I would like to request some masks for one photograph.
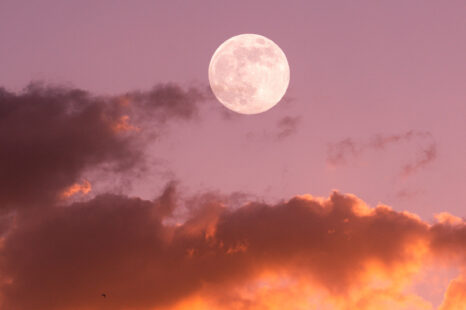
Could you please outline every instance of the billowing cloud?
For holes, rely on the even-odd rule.
[[[406,212],[397,212],[386,206],[371,208],[355,196],[335,192],[327,199],[301,195],[274,206],[254,201],[235,208],[229,208],[228,199],[214,195],[206,195],[185,201],[177,194],[175,185],[170,184],[161,196],[153,201],[108,194],[98,196],[86,202],[78,202],[66,207],[55,206],[18,215],[3,241],[0,252],[1,294],[4,309],[91,309],[226,309],[307,309],[312,306],[324,309],[432,309],[430,303],[409,290],[409,285],[424,265],[436,260],[462,267],[466,265],[466,223],[448,214],[441,215],[435,224],[431,225]],[[450,285],[443,309],[455,309],[448,305],[461,298],[463,282],[460,278]],[[175,208],[190,210],[184,219],[173,218]],[[100,297],[105,292],[108,298]]]
[[[389,146],[404,142],[408,142],[417,141],[421,146],[416,158],[411,162],[404,164],[401,171],[401,175],[406,176],[416,172],[429,164],[436,159],[437,153],[437,147],[431,133],[410,130],[404,133],[395,135],[376,135],[367,142],[358,142],[351,138],[347,138],[328,146],[327,155],[327,162],[334,166],[346,164],[352,157],[357,157],[369,150],[383,150]]]
[[[138,134],[141,129],[153,128],[162,125],[169,119],[177,118],[189,119],[196,115],[197,103],[203,98],[201,92],[193,89],[185,90],[175,85],[160,85],[147,92],[133,92],[120,96],[106,97],[93,95],[82,90],[64,87],[47,87],[40,84],[32,84],[20,93],[12,93],[0,88],[0,209],[5,210],[21,205],[26,206],[51,203],[77,182],[81,182],[80,177],[83,171],[104,164],[114,170],[127,170],[143,162],[141,139]]]
[[[33,84],[19,94],[0,89],[0,304],[3,309],[19,310],[176,309],[330,309],[335,310],[364,309],[432,309],[432,305],[410,289],[425,266],[436,262],[457,267],[461,272],[446,290],[442,310],[451,310],[464,301],[463,293],[466,262],[466,225],[463,219],[442,212],[432,225],[407,212],[397,212],[386,206],[369,207],[356,196],[334,192],[327,199],[304,195],[273,205],[240,193],[229,196],[210,193],[187,197],[177,191],[176,183],[169,183],[161,195],[153,201],[111,193],[89,195],[95,187],[83,173],[104,166],[107,171],[128,172],[144,163],[145,143],[157,136],[168,122],[177,119],[189,120],[196,117],[198,104],[210,96],[196,89],[183,89],[175,85],[160,85],[147,92],[131,92],[118,96],[96,96],[82,90]],[[397,136],[380,136],[362,148],[351,141],[342,144],[335,158],[346,158],[348,147],[356,155],[367,148],[383,148],[389,144],[421,137],[421,133],[408,133]],[[278,125],[285,136],[293,132],[298,119],[284,118]],[[423,158],[407,167],[408,174],[430,162],[433,153],[429,150]]]
[[[466,310],[466,280],[464,276],[460,276],[452,281],[447,289],[446,296],[445,300],[440,307],[439,310]]]

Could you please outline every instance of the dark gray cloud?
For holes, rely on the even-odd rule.
[[[22,92],[16,94],[0,88],[0,209],[5,210],[20,206],[28,206],[52,203],[63,190],[78,181],[83,171],[105,164],[107,168],[116,171],[125,171],[143,163],[143,137],[156,136],[157,132],[152,129],[164,124],[170,119],[190,119],[196,116],[198,103],[203,99],[203,94],[195,89],[184,90],[176,85],[159,85],[147,92],[132,92],[119,96],[97,96],[82,90],[65,87],[49,87],[36,83],[29,86]]]

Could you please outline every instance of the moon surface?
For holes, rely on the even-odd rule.
[[[221,103],[229,109],[242,114],[256,114],[264,112],[276,105],[284,95],[288,87],[290,78],[290,71],[287,59],[280,47],[271,40],[263,36],[255,34],[241,34],[228,39],[217,48],[211,59],[209,67],[209,83],[214,94]]]

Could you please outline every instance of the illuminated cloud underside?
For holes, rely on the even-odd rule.
[[[439,221],[430,226],[412,214],[396,212],[386,206],[370,208],[354,196],[335,193],[326,199],[301,196],[274,206],[257,203],[250,203],[234,210],[227,208],[229,199],[208,195],[189,206],[194,210],[183,223],[171,225],[163,223],[177,207],[178,196],[173,185],[169,185],[161,197],[153,201],[105,194],[87,202],[76,203],[68,207],[43,210],[34,220],[18,218],[15,227],[6,237],[1,251],[3,282],[2,290],[5,307],[9,309],[150,309],[212,309],[306,309],[313,307],[326,309],[433,309],[429,302],[409,290],[419,273],[434,263],[453,265],[461,269],[465,263],[466,223],[444,214]],[[458,301],[465,302],[463,274],[449,285],[443,309],[457,309]],[[105,301],[97,298],[102,290],[109,294]],[[30,298],[21,298],[25,294]]]

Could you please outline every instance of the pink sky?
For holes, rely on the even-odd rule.
[[[326,195],[333,189],[358,194],[372,204],[380,201],[392,205],[399,210],[408,209],[430,219],[433,213],[445,210],[464,216],[466,173],[466,63],[463,58],[466,53],[466,4],[462,1],[404,1],[333,3],[325,1],[221,1],[188,2],[184,1],[81,1],[72,3],[60,1],[5,1],[0,3],[0,84],[11,90],[19,90],[33,79],[70,85],[103,94],[115,94],[137,89],[147,89],[156,83],[175,82],[184,85],[207,85],[207,69],[210,58],[217,46],[226,39],[239,33],[258,33],[271,38],[286,52],[291,68],[291,82],[287,95],[291,100],[262,115],[237,117],[236,121],[225,121],[214,115],[205,115],[198,125],[172,131],[173,138],[187,142],[170,147],[171,138],[161,142],[168,147],[160,149],[175,174],[185,185],[197,190],[199,186],[230,192],[238,190],[279,198],[309,191],[318,195]],[[430,132],[437,148],[436,159],[409,177],[397,177],[397,171],[421,152],[424,141],[401,142],[381,150],[368,150],[345,165],[330,168],[326,163],[327,145],[348,138],[364,143],[377,134],[394,135],[405,133],[410,130]],[[273,138],[277,121],[284,116],[300,116],[295,133],[278,141]]]
[[[105,96],[114,96],[137,90],[146,91],[158,84],[170,83],[201,89],[208,88],[208,64],[215,49],[229,37],[243,33],[256,33],[268,37],[280,46],[287,56],[291,72],[290,86],[282,102],[266,113],[246,116],[227,111],[218,101],[211,99],[202,102],[198,118],[188,122],[174,120],[162,129],[163,133],[149,142],[145,151],[150,160],[146,170],[116,188],[121,193],[151,199],[157,196],[170,179],[176,179],[186,196],[205,191],[224,193],[247,193],[270,204],[301,194],[326,197],[334,190],[355,195],[374,207],[379,203],[389,205],[396,211],[408,211],[419,215],[424,221],[431,221],[437,213],[448,212],[460,217],[466,217],[466,1],[460,1],[212,1],[65,1],[53,0],[33,1],[1,0],[0,5],[0,86],[11,92],[19,92],[32,81],[44,81],[53,85],[67,85]],[[92,171],[86,171],[82,176],[92,184],[93,193],[103,192],[115,184]]]

